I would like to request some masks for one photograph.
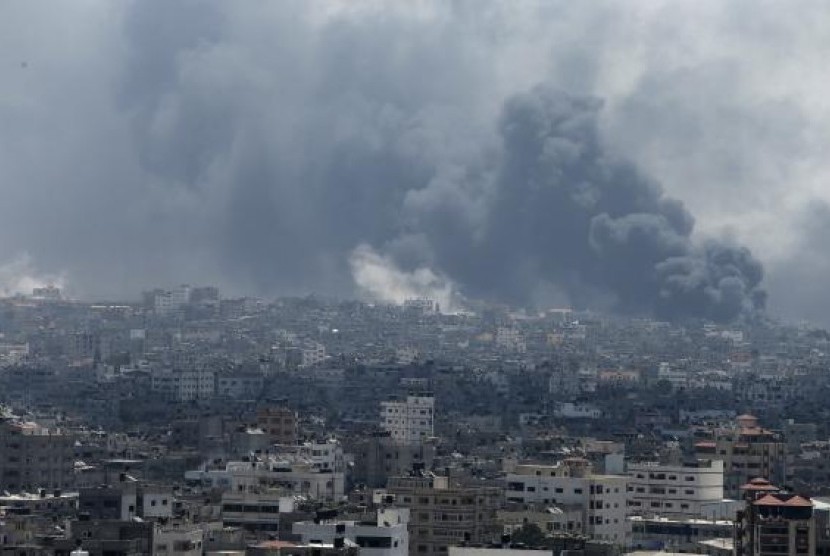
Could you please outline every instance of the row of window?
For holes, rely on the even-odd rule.
[[[648,479],[655,480],[669,480],[674,481],[678,480],[678,475],[668,475],[664,473],[648,473]],[[684,476],[684,480],[688,482],[693,482],[696,480],[694,475],[690,475]],[[645,475],[642,473],[638,473],[635,475],[637,479],[646,479]]]

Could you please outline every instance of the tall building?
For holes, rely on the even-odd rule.
[[[723,462],[719,460],[698,460],[675,465],[664,465],[654,462],[630,463],[627,468],[628,480],[628,505],[629,513],[637,515],[655,515],[681,517],[694,517],[703,515],[706,505],[719,503],[723,500],[724,488]]]
[[[389,493],[395,496],[395,504],[410,509],[409,553],[413,555],[446,555],[449,546],[464,543],[490,543],[501,539],[502,529],[496,513],[502,504],[503,493],[501,488],[481,486],[470,487],[450,484],[449,477],[425,476],[397,477],[391,478],[387,489]]]
[[[406,475],[409,471],[418,466],[424,469],[431,469],[435,460],[436,450],[436,444],[432,442],[426,442],[405,444],[395,441],[388,432],[380,432],[358,439],[350,449],[354,453],[355,463],[352,477],[354,481],[370,488],[380,488],[385,487],[389,478]]]
[[[734,552],[735,556],[816,556],[816,525],[814,516],[813,503],[807,498],[782,491],[764,479],[757,478],[742,486],[745,496],[745,509],[738,512],[735,524]]]
[[[696,456],[700,459],[718,459],[724,462],[724,492],[727,497],[739,499],[742,494],[740,487],[756,477],[768,477],[774,482],[785,485],[788,481],[786,458],[786,445],[780,434],[760,427],[756,417],[749,415],[737,416],[735,426],[713,430],[710,438],[695,443]]]
[[[0,416],[0,491],[6,490],[10,492],[33,491],[40,489],[67,489],[74,487],[74,438],[60,429],[49,429],[32,422],[21,421],[11,416]]]
[[[581,458],[569,458],[556,465],[517,465],[513,473],[507,474],[507,501],[526,503],[547,504],[568,508],[577,507],[582,513],[582,531],[597,540],[608,541],[617,544],[624,544],[629,534],[629,526],[626,519],[626,504],[628,477],[617,475],[602,475],[593,473],[590,462]]]
[[[434,397],[430,394],[409,394],[405,400],[399,401],[389,401],[381,402],[380,423],[381,428],[390,433],[393,440],[400,443],[418,443],[434,435]]]
[[[296,412],[284,407],[271,407],[260,409],[257,414],[257,426],[265,432],[271,444],[294,445],[298,444],[298,420]]]

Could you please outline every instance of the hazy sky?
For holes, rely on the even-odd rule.
[[[830,5],[823,1],[455,1],[135,1],[83,0],[43,3],[10,0],[0,7],[0,291],[27,288],[38,280],[58,279],[78,296],[135,296],[144,287],[182,282],[216,284],[228,291],[268,295],[290,293],[372,294],[389,300],[425,292],[448,301],[452,292],[541,305],[571,303],[625,311],[724,318],[763,304],[763,288],[770,313],[830,323],[830,300],[822,290],[830,275],[830,253],[824,243],[830,231],[830,73]]]

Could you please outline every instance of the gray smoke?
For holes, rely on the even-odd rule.
[[[172,3],[148,0],[127,3],[91,2],[58,11],[26,2],[8,4],[0,21],[4,75],[0,83],[0,179],[5,197],[0,205],[0,264],[26,259],[26,274],[58,276],[81,295],[133,296],[142,288],[185,281],[215,283],[230,292],[269,295],[317,291],[347,296],[365,290],[385,299],[434,294],[450,300],[452,293],[535,306],[565,304],[674,318],[697,316],[726,320],[764,308],[763,269],[740,240],[716,237],[744,198],[755,212],[769,213],[768,185],[753,187],[759,175],[785,189],[796,153],[821,153],[821,132],[789,142],[790,131],[816,119],[797,95],[775,87],[755,103],[770,70],[788,67],[764,29],[775,29],[779,43],[799,35],[798,52],[825,52],[810,38],[827,36],[798,18],[782,20],[777,10],[762,10],[751,18],[718,3],[682,8],[691,23],[667,10],[596,3],[439,2],[382,6],[371,2],[228,2],[188,0]],[[781,86],[802,81],[800,66],[774,80]],[[770,220],[747,224],[735,216],[741,239]],[[726,50],[717,36],[696,37],[727,29]],[[716,207],[715,225],[699,199]],[[620,156],[621,152],[647,165],[647,172]],[[680,198],[696,208],[698,227]],[[650,175],[659,175],[669,194]]]
[[[597,99],[569,95],[543,85],[507,100],[500,122],[501,149],[492,172],[493,179],[484,227],[469,235],[469,244],[445,243],[442,238],[464,236],[464,230],[448,229],[447,223],[464,220],[440,215],[421,232],[429,235],[438,265],[473,294],[525,304],[543,299],[546,291],[563,292],[576,306],[595,306],[598,298],[617,311],[654,314],[667,318],[700,317],[726,321],[764,308],[765,294],[761,288],[762,268],[746,248],[723,241],[710,240],[699,246],[690,240],[694,221],[681,202],[664,195],[660,186],[642,175],[633,165],[609,155],[603,147],[596,127],[601,104]]]

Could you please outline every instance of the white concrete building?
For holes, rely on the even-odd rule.
[[[204,533],[202,528],[194,525],[186,526],[177,525],[171,526],[156,525],[153,532],[153,556],[201,556],[203,552],[203,541]]]
[[[189,369],[181,370],[166,368],[154,368],[151,372],[151,390],[168,398],[179,401],[189,401],[212,398],[215,394],[216,384],[214,371],[207,369]]]
[[[185,478],[189,483],[207,488],[218,488],[234,492],[259,492],[266,489],[281,488],[293,495],[298,495],[317,500],[338,501],[344,496],[345,466],[342,447],[334,442],[326,443],[309,443],[296,447],[291,447],[290,451],[253,459],[253,461],[228,461],[222,469],[204,469],[185,472]]]
[[[420,442],[434,435],[434,399],[432,395],[420,394],[422,395],[408,395],[405,401],[393,401],[381,402],[380,426],[384,430],[389,432],[394,440],[401,443],[415,443]]]
[[[636,515],[658,515],[670,517],[695,517],[703,515],[705,506],[723,501],[724,495],[724,466],[721,460],[699,460],[678,465],[662,465],[654,462],[636,463],[629,463],[627,473],[629,477],[628,488],[628,501],[629,513]]]
[[[407,556],[409,543],[408,527],[409,519],[409,508],[383,508],[378,511],[376,522],[335,521],[335,520],[318,523],[310,522],[299,522],[294,524],[292,530],[295,535],[300,535],[303,544],[328,544],[333,543],[335,538],[343,538],[353,542],[359,546],[361,556]]]
[[[300,348],[300,367],[305,368],[313,367],[325,361],[327,357],[325,346],[321,343],[309,340],[304,342]]]
[[[275,532],[279,530],[279,514],[294,512],[296,507],[294,497],[286,496],[274,491],[248,492],[235,492],[229,491],[222,494],[221,507],[222,523],[224,527],[239,527],[251,532]]]
[[[498,548],[470,547],[450,546],[448,549],[448,556],[551,556],[551,550],[519,548],[512,549],[510,548]]]
[[[602,415],[602,411],[597,407],[591,404],[583,403],[564,402],[558,404],[554,410],[554,416],[562,418],[587,419],[599,419]]]
[[[517,465],[513,473],[507,474],[507,501],[542,504],[552,504],[558,506],[579,508],[582,513],[582,529],[584,533],[596,539],[622,545],[626,543],[630,529],[626,519],[627,476],[593,474],[589,461],[579,458],[570,458],[556,465]]]

